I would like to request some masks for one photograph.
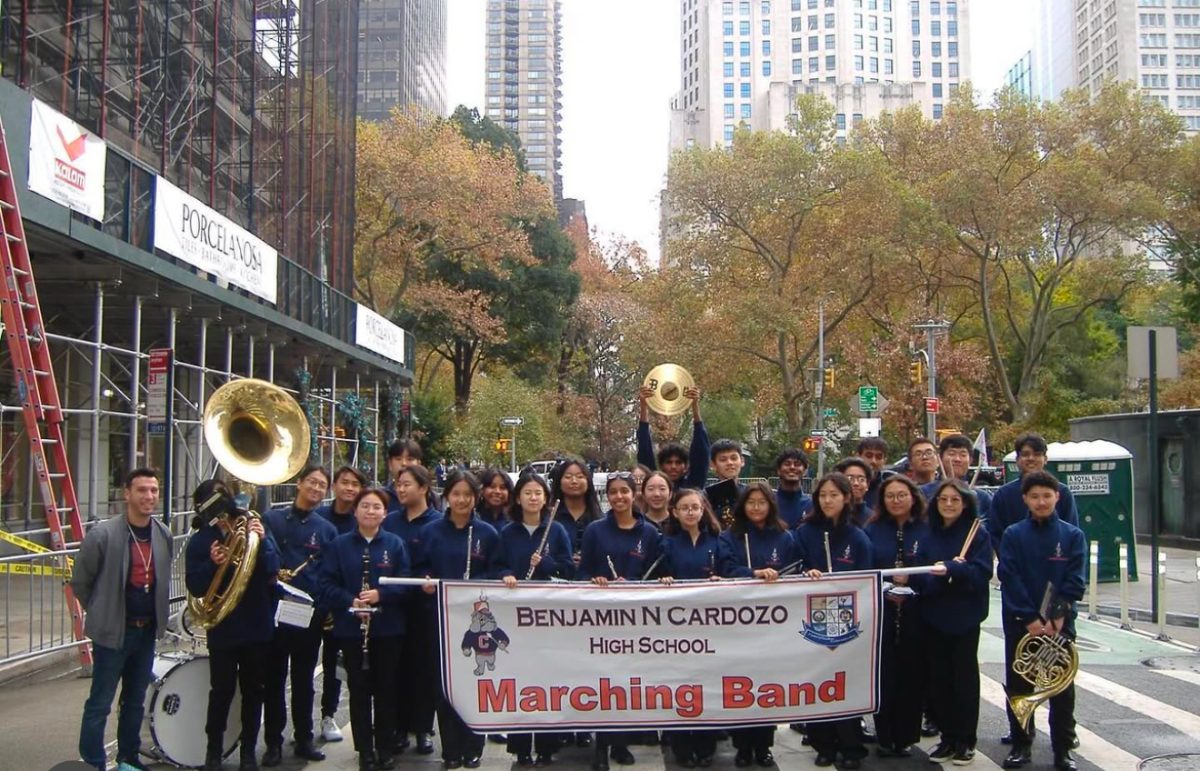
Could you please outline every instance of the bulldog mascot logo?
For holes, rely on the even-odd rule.
[[[469,630],[464,635],[461,648],[464,656],[475,656],[476,666],[473,674],[477,676],[483,675],[485,670],[495,670],[496,649],[507,650],[509,638],[499,625],[486,600],[482,598],[474,603]]]

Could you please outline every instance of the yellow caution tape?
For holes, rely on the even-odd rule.
[[[69,570],[39,565],[32,565],[21,563],[0,563],[0,574],[47,576],[68,577],[70,574]]]
[[[37,553],[47,553],[51,550],[39,544],[14,534],[0,530],[0,539],[26,551]]]

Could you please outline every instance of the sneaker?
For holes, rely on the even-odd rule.
[[[148,771],[147,767],[139,761],[135,759],[123,759],[118,762],[117,771]]]
[[[935,763],[944,763],[952,760],[956,753],[954,748],[949,742],[939,742],[928,755],[928,761]]]
[[[321,737],[325,742],[338,742],[343,740],[343,735],[334,717],[332,716],[326,716],[321,719],[320,729]]]
[[[963,766],[970,765],[973,761],[975,756],[975,752],[974,748],[966,747],[961,747],[954,755],[952,761],[955,766]]]

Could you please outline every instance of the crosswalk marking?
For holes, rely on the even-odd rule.
[[[1192,684],[1196,685],[1200,685],[1200,673],[1187,670],[1155,669],[1151,669],[1154,673],[1166,676]]]
[[[1129,709],[1171,726],[1186,736],[1200,736],[1200,716],[1188,712],[1144,695],[1131,689],[1095,675],[1081,670],[1075,678],[1076,686]]]
[[[1139,758],[1117,747],[1081,725],[1077,724],[1076,732],[1080,740],[1080,749],[1073,752],[1103,769],[1131,769],[1136,768]],[[984,699],[1002,710],[1006,708],[1007,698],[1003,686],[998,682],[986,676],[981,676],[981,693]],[[1034,718],[1038,729],[1045,736],[1049,736],[1049,726],[1047,710],[1044,706],[1036,710]]]

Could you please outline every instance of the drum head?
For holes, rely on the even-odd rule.
[[[207,656],[191,656],[183,654],[163,654],[156,657],[153,668],[155,679],[147,696],[146,715],[153,747],[151,752],[154,756],[180,767],[199,767],[204,765],[207,742],[205,731],[209,691],[209,660]],[[235,694],[226,722],[224,755],[228,756],[236,747],[241,728],[240,721],[240,692]]]

